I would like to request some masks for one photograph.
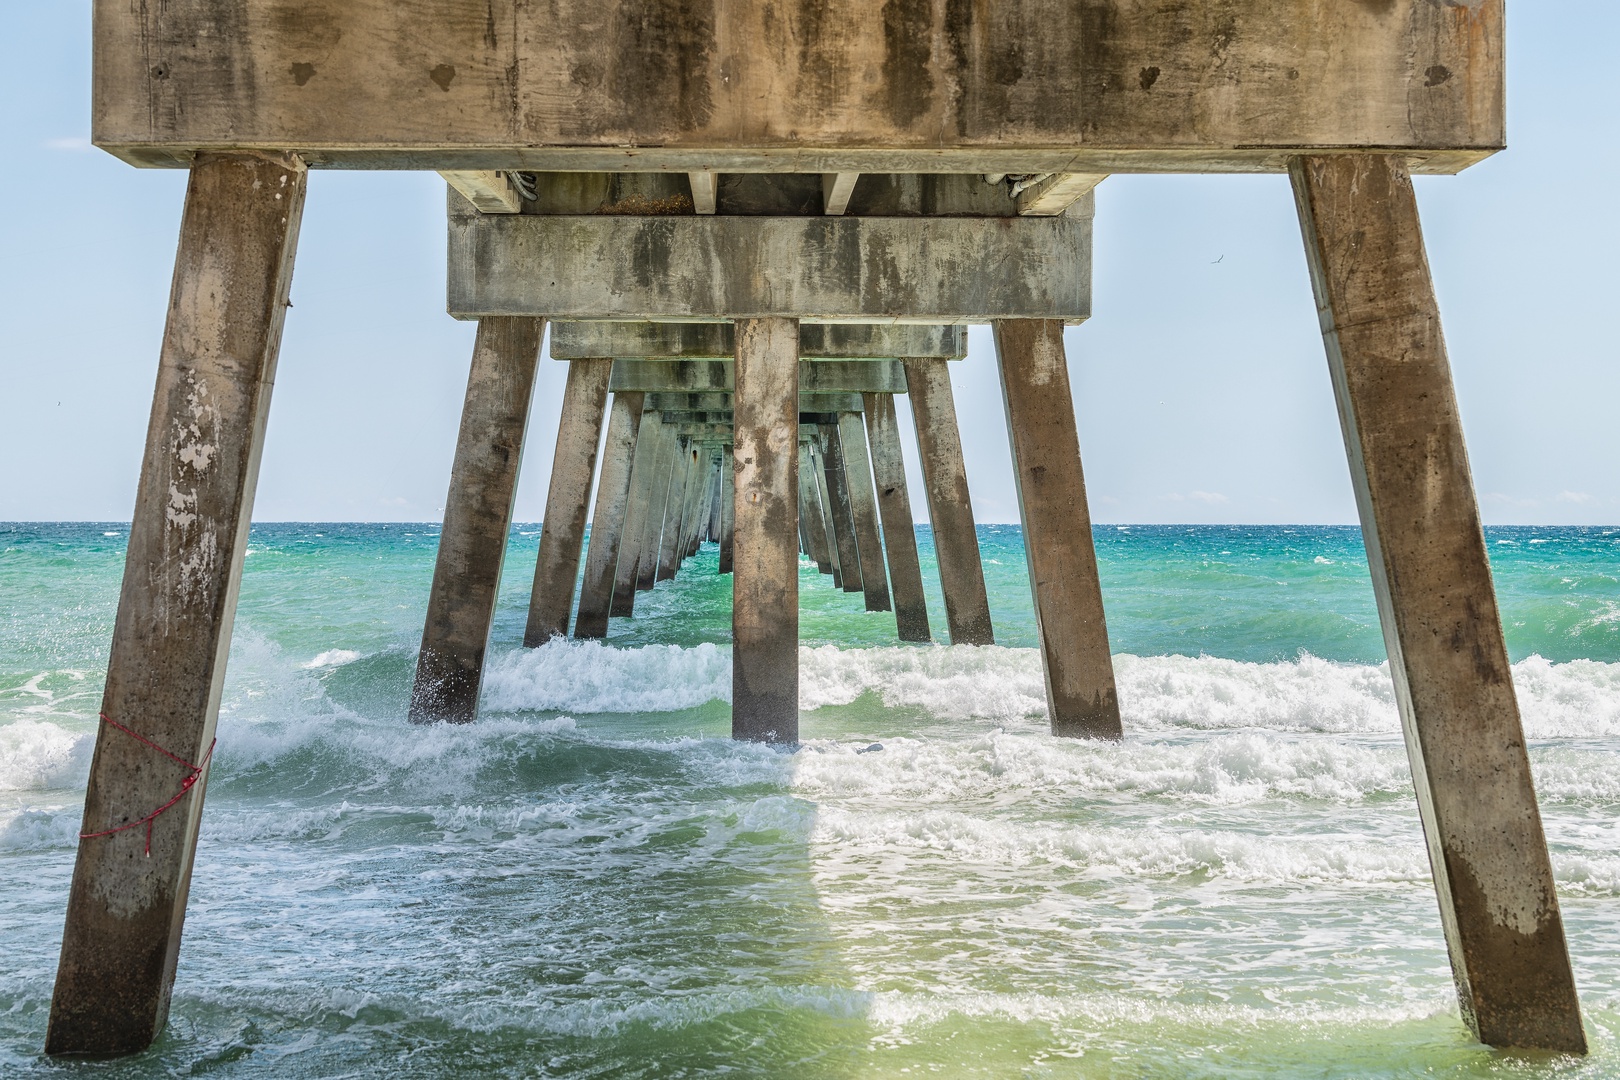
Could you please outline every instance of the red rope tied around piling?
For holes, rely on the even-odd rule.
[[[100,713],[100,720],[187,768],[188,773],[182,781],[180,790],[165,803],[143,817],[113,828],[97,832],[80,832],[80,840],[113,835],[142,825],[146,825],[145,856],[150,857],[152,826],[155,819],[178,803],[195,785],[209,764],[217,739],[211,743],[201,762],[195,764],[167,750],[133,730],[113,720],[106,713]]]

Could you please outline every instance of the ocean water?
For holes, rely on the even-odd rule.
[[[438,532],[423,525],[262,525],[251,540],[171,1019],[151,1051],[125,1061],[57,1063],[40,1056],[123,557],[123,525],[0,525],[0,1075],[31,1076],[1148,1077],[1620,1077],[1620,529],[1490,529],[1488,539],[1593,1055],[1585,1060],[1494,1052],[1471,1041],[1458,1016],[1358,531],[1341,527],[1100,527],[1096,533],[1127,739],[1112,745],[1049,738],[1019,529],[981,528],[997,647],[897,646],[892,622],[802,567],[802,747],[792,753],[729,741],[729,578],[718,578],[712,544],[615,626],[607,644],[558,642],[528,653],[519,644],[538,528],[514,529],[479,724],[413,730],[403,720]],[[935,634],[945,625],[927,529],[918,530]]]

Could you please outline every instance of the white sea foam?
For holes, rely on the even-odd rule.
[[[21,718],[0,727],[0,791],[21,791],[69,788],[83,785],[93,747],[92,732],[75,730],[50,721]]]
[[[361,658],[361,653],[352,650],[340,649],[331,649],[320,653],[307,663],[300,665],[303,669],[309,670],[336,667],[353,663]]]
[[[484,707],[504,711],[531,709],[591,713],[665,712],[696,707],[715,700],[730,700],[731,664],[729,651],[708,643],[687,649],[672,645],[651,645],[634,648],[611,648],[599,642],[556,638],[537,649],[513,651],[493,658],[484,675]]]

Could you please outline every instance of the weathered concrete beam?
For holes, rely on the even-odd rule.
[[[1089,193],[1105,178],[1107,174],[1079,173],[1055,173],[1025,189],[1017,195],[1017,207],[1019,215],[1034,216],[1053,216],[1065,213],[1078,200]]]
[[[825,215],[844,215],[860,174],[856,172],[835,172],[822,174],[822,187]]]
[[[550,638],[566,636],[584,541],[587,514],[608,391],[612,360],[602,358],[571,361],[565,388],[524,638],[524,647],[533,648],[545,644]]]
[[[610,410],[601,471],[590,528],[590,537],[574,630],[576,638],[602,638],[606,636],[613,598],[616,569],[624,546],[623,539],[629,522],[627,513],[633,475],[633,463],[643,411],[643,395],[631,392],[614,395]]]
[[[717,174],[710,170],[699,170],[688,173],[694,213],[702,215],[712,215],[716,213],[716,188]],[[599,355],[616,355],[611,352]]]
[[[543,319],[497,318],[480,321],[471,367],[409,711],[410,721],[469,723],[476,719],[483,667],[505,553],[544,323]]]
[[[1583,1054],[1586,1042],[1485,545],[1414,194],[1406,168],[1397,158],[1339,155],[1296,161],[1292,179],[1399,709],[1462,1014],[1482,1043]]]
[[[635,391],[650,393],[731,393],[733,389],[733,364],[728,361],[615,359],[610,387],[614,392]],[[907,388],[903,366],[896,360],[849,361],[825,360],[799,364],[800,393],[905,393]]]
[[[994,332],[1022,523],[1026,556],[1043,664],[1051,730],[1057,736],[1115,739],[1123,737],[1071,392],[1060,323],[1021,320],[996,323]]]
[[[982,567],[950,381],[945,363],[933,360],[909,360],[905,362],[914,422],[950,636],[953,644],[988,645],[994,642]]]
[[[797,498],[797,324],[791,319],[740,320],[737,329],[737,440],[735,448],[735,520],[733,584],[733,737],[786,744],[798,742],[798,568],[796,534]]]
[[[772,4],[719,4],[695,9],[681,0],[563,0],[538,6],[511,0],[426,0],[408,5],[332,0],[240,5],[222,13],[216,0],[174,0],[158,5],[99,0],[94,9],[93,136],[97,144],[139,165],[179,165],[199,148],[302,149],[324,167],[414,169],[1002,173],[1280,170],[1284,154],[1357,147],[1407,150],[1433,168],[1450,171],[1504,145],[1503,28],[1501,0],[1455,5],[1416,0],[1347,4],[1334,0],[1245,0],[1164,8],[1121,0],[1008,0],[970,15],[952,4],[907,7],[901,30],[892,9],[860,0],[829,0],[813,19],[783,18]]]
[[[482,213],[495,214],[518,214],[522,208],[522,198],[506,172],[498,170],[468,171],[441,171],[441,175],[451,187]]]
[[[45,1047],[47,1054],[118,1055],[147,1049],[166,1024],[261,453],[306,186],[305,167],[294,158],[206,156],[196,161],[189,179],[158,373],[101,705],[102,717],[89,777]],[[168,812],[149,817],[154,808],[190,789]],[[171,762],[141,738],[199,768]]]
[[[898,638],[903,641],[931,641],[916,539],[914,518],[910,503],[893,396],[884,394],[865,395],[865,418],[874,479],[897,621]]]
[[[876,500],[862,414],[856,411],[843,411],[839,413],[838,434],[844,465],[844,475],[849,496],[855,540],[861,564],[865,607],[867,611],[887,611],[892,609],[878,523]]]
[[[554,359],[565,360],[603,356],[642,359],[732,360],[735,352],[735,326],[729,322],[702,323],[575,321],[552,323],[549,348]],[[908,325],[882,324],[801,324],[801,360],[880,359],[908,356],[935,356],[958,360],[966,356],[967,329],[959,325]]]
[[[905,323],[967,322],[1022,317],[1080,322],[1090,317],[1090,217],[956,218],[480,215],[459,201],[449,220],[449,312],[460,319],[492,315],[540,315],[568,319],[668,319],[784,316],[865,322],[879,319]]]

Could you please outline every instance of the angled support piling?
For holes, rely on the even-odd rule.
[[[641,543],[639,563],[636,569],[636,590],[650,591],[658,578],[662,537],[668,512],[675,467],[679,462],[678,436],[672,424],[661,424],[655,430],[658,443],[653,461],[652,486]]]
[[[545,322],[538,318],[494,317],[480,320],[471,367],[409,711],[413,723],[475,721],[483,669],[506,548],[538,358]]]
[[[736,321],[735,520],[733,591],[733,737],[786,744],[798,742],[798,572],[796,539],[798,440],[798,321],[793,319],[767,318]]]
[[[691,450],[680,440],[671,467],[671,478],[658,551],[658,564],[656,580],[668,580],[675,577],[680,558],[681,532],[689,508],[690,488],[695,482],[693,475],[694,467]]]
[[[863,400],[867,434],[896,616],[898,637],[903,641],[930,641],[931,637],[920,569],[913,514],[910,504],[893,394],[867,393]]]
[[[838,414],[839,439],[845,466],[844,473],[850,502],[854,535],[861,563],[865,610],[875,612],[892,610],[884,559],[864,423],[861,412],[845,411]]]
[[[983,572],[947,364],[944,360],[907,358],[904,362],[928,504],[936,558],[944,596],[950,639],[953,644],[989,645],[994,641]]]
[[[1038,635],[1040,641],[1052,734],[1060,736],[1119,739],[1122,731],[1062,335],[1063,323],[1044,320],[1007,320],[993,324]]]
[[[598,358],[571,361],[567,377],[523,645],[533,649],[555,636],[566,636],[584,540],[586,520],[613,360]]]
[[[1586,1042],[1507,654],[1412,185],[1403,158],[1360,154],[1296,158],[1290,169],[1399,709],[1462,1015],[1481,1041],[1494,1046],[1584,1053]]]
[[[641,419],[644,395],[638,392],[615,393],[610,409],[601,470],[592,516],[589,541],[574,633],[577,638],[602,638],[606,636],[613,597],[615,573],[623,544],[632,476],[632,466]]]
[[[90,772],[45,1047],[47,1054],[118,1055],[146,1049],[166,1024],[263,441],[305,192],[306,170],[296,158],[204,154],[192,163],[170,300],[101,708],[102,719]]]
[[[653,511],[654,494],[664,441],[663,427],[659,413],[654,410],[642,412],[633,458],[630,490],[626,504],[625,523],[619,556],[616,566],[610,614],[614,617],[632,617],[634,609],[634,598],[644,555],[649,517]]]
[[[819,573],[829,576],[832,572],[827,546],[826,520],[819,496],[819,487],[815,478],[815,466],[810,443],[802,440],[799,447],[800,491],[800,516],[805,521],[806,552],[817,565]]]
[[[839,585],[845,593],[863,592],[863,569],[855,534],[854,520],[840,435],[837,425],[821,425],[818,435],[826,484],[830,499],[829,507],[834,541],[838,548]]]
[[[834,522],[831,494],[827,479],[826,457],[822,450],[822,441],[818,431],[809,442],[809,456],[813,469],[813,482],[816,488],[817,502],[820,508],[822,529],[829,572],[835,588],[842,589],[842,571],[840,563],[840,554]]]

